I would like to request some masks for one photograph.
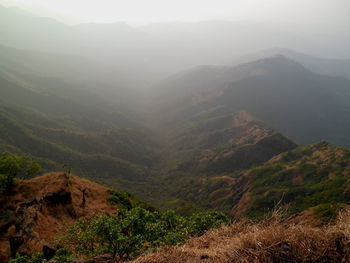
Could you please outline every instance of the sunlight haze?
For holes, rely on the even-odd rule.
[[[149,1],[137,0],[122,1],[120,0],[101,0],[97,1],[77,0],[0,0],[0,4],[3,4],[8,7],[19,7],[40,15],[54,17],[67,23],[76,23],[89,22],[106,23],[120,21],[124,21],[130,24],[138,25],[156,22],[183,21],[218,20],[232,20],[237,21],[241,20],[256,21],[276,21],[293,23],[330,24],[348,25],[350,20],[348,14],[350,7],[350,2],[346,0],[311,0],[307,1],[295,0],[267,0],[263,1],[257,0],[221,0],[217,1],[207,0],[147,0]]]
[[[350,0],[0,0],[0,263],[177,263],[288,262],[331,263],[350,262],[350,4]]]

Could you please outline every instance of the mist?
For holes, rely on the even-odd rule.
[[[234,262],[232,256],[243,250],[243,261],[276,261],[345,262],[350,258],[346,243],[350,238],[343,226],[348,218],[341,214],[342,221],[335,220],[339,210],[348,209],[350,201],[350,0],[108,0],[0,0],[0,263],[17,256],[14,262],[57,262],[117,262],[150,256],[156,263],[159,253],[172,253],[169,262],[183,259],[175,254],[180,250],[185,253],[184,259],[195,254],[194,262]],[[314,233],[323,233],[325,223],[332,238],[315,251],[303,245],[299,254],[300,238],[284,240],[260,230],[264,227],[284,229],[290,223],[295,230],[297,220],[306,220],[299,225],[306,234],[310,230],[310,244],[314,244]],[[247,243],[250,247],[227,246],[227,251],[211,238],[222,230],[209,232],[210,242],[206,242],[206,234],[187,246],[196,253],[189,252],[180,245],[214,227],[219,227],[225,222],[237,222],[232,232],[228,226],[223,230],[234,233],[234,243]],[[236,225],[244,230],[242,235],[246,240],[251,226],[254,230],[252,242],[238,242]],[[215,245],[196,249],[197,241]],[[256,226],[250,224],[264,218],[264,223]],[[261,231],[263,239],[257,243]],[[166,244],[166,249],[155,249]]]
[[[347,28],[350,23],[348,12],[350,5],[348,1],[282,1],[221,1],[217,3],[210,1],[155,1],[151,2],[133,1],[126,3],[122,1],[52,1],[0,1],[6,8],[1,8],[1,43],[7,46],[53,53],[61,53],[83,57],[110,69],[132,86],[147,87],[167,76],[194,66],[210,64],[226,64],[239,59],[248,54],[275,47],[291,49],[318,57],[344,59],[350,58],[350,33]],[[66,16],[76,17],[79,22],[70,25]]]
[[[307,1],[268,0],[232,1],[169,1],[100,1],[12,1],[2,0],[0,4],[0,43],[3,47],[3,53],[16,54],[11,57],[4,54],[3,65],[8,69],[19,71],[25,75],[57,79],[70,86],[97,94],[107,100],[120,111],[143,120],[148,118],[145,114],[155,115],[151,108],[161,100],[159,94],[165,92],[164,86],[175,76],[194,71],[199,67],[208,66],[225,68],[277,55],[283,55],[292,59],[316,73],[349,78],[350,38],[350,19],[348,15],[349,2],[341,0]],[[224,85],[230,77],[221,79],[216,85]]]

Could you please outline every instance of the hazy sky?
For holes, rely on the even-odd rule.
[[[142,24],[165,21],[191,21],[219,19],[230,20],[261,21],[292,22],[299,23],[322,24],[338,25],[345,26],[350,25],[350,0],[0,0],[0,4],[7,6],[16,6],[24,8],[34,13],[46,16],[51,16],[69,22],[107,22],[124,21],[130,24]]]

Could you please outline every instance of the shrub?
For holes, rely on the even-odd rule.
[[[211,212],[196,214],[190,217],[183,217],[176,215],[174,211],[170,210],[163,213],[156,211],[149,211],[140,207],[136,207],[131,209],[119,209],[115,215],[109,216],[103,214],[99,216],[95,215],[89,219],[80,219],[69,227],[65,229],[65,235],[57,239],[58,243],[67,247],[80,255],[89,256],[104,253],[109,253],[121,260],[128,260],[150,249],[153,249],[161,245],[174,245],[184,242],[188,237],[201,235],[210,228],[218,227],[222,224],[228,222],[227,218],[224,214],[217,212]]]
[[[57,261],[57,263],[66,263],[71,262],[72,259],[76,257],[69,249],[65,248],[62,248],[57,250],[55,255],[53,259]]]
[[[21,255],[18,253],[17,253],[15,258],[14,259],[10,259],[8,263],[45,263],[47,262],[43,257],[41,253],[34,253],[31,257],[26,255]]]
[[[12,187],[14,183],[14,179],[18,176],[22,175],[23,180],[24,179],[35,173],[40,170],[40,166],[37,162],[30,160],[28,156],[20,156],[12,155],[4,151],[0,158],[0,192],[10,192]]]
[[[314,212],[319,216],[320,220],[324,223],[328,222],[335,219],[339,212],[344,206],[345,205],[337,203],[331,204],[332,203],[328,203],[326,204],[322,204],[314,208]]]

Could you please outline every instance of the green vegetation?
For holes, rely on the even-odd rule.
[[[176,214],[184,216],[190,216],[195,213],[203,212],[204,209],[200,207],[196,204],[194,202],[179,200],[181,199],[174,199],[167,202],[166,201],[162,207],[163,211],[164,210],[170,209],[175,211]]]
[[[107,199],[108,203],[114,205],[118,205],[119,207],[120,208],[129,210],[136,207],[140,207],[149,211],[154,211],[157,209],[142,200],[141,200],[137,197],[129,193],[130,192],[118,191],[109,189],[108,192],[111,195],[107,197]]]
[[[37,162],[33,161],[27,156],[18,156],[3,152],[0,158],[0,193],[5,191],[6,192],[10,192],[12,187],[14,183],[15,178],[19,176],[25,179],[34,174],[40,170],[40,166]]]
[[[8,263],[45,263],[46,261],[45,259],[44,261],[42,254],[40,253],[35,253],[31,256],[23,255],[19,255],[21,254],[17,253],[15,258],[11,259],[10,259]]]
[[[202,235],[207,230],[218,227],[223,224],[228,222],[227,217],[218,212],[208,212],[195,214],[189,217],[183,217],[176,215],[174,211],[170,210],[165,212],[153,211],[149,211],[139,207],[136,207],[129,210],[125,209],[119,209],[115,215],[110,216],[104,215],[96,215],[89,219],[81,218],[71,225],[65,228],[65,235],[56,239],[59,244],[69,249],[78,255],[83,255],[88,257],[108,252],[115,256],[120,260],[128,260],[157,247],[163,245],[175,245],[183,242],[189,237]]]
[[[336,204],[327,203],[326,204],[322,204],[314,208],[314,211],[321,221],[324,223],[330,222],[336,218],[339,212],[344,206],[343,204],[335,203]]]
[[[157,159],[159,147],[148,130],[122,115],[116,105],[107,102],[97,94],[93,93],[78,86],[73,86],[57,79],[45,79],[16,72],[5,70],[0,65],[0,95],[1,99],[0,114],[0,152],[5,151],[19,155],[28,155],[37,160],[43,169],[42,171],[61,171],[64,165],[72,166],[72,171],[77,175],[96,179],[115,188],[125,188],[134,192],[133,183],[143,181],[148,169]]]
[[[8,263],[42,263],[51,262],[51,260],[49,261],[43,258],[43,254],[41,253],[35,253],[30,256],[26,255],[22,255],[18,253],[17,253],[15,258],[10,259]],[[72,258],[73,259],[77,257],[69,250],[65,248],[62,248],[57,250],[55,256],[51,259],[59,263],[67,263],[71,262]]]
[[[264,213],[272,209],[277,203],[288,204],[290,213],[300,212],[308,208],[316,206],[315,211],[324,221],[331,220],[341,206],[349,202],[350,198],[348,194],[350,184],[349,169],[350,165],[349,150],[329,145],[325,143],[321,143],[313,145],[299,148],[293,151],[283,154],[281,159],[275,163],[262,166],[251,170],[249,175],[253,178],[251,194],[253,200],[246,214],[253,218],[262,218]]]
[[[76,258],[76,254],[75,256],[69,249],[65,248],[61,248],[57,250],[55,256],[54,255],[53,260],[57,261],[57,263],[65,263],[69,262],[73,259]]]

